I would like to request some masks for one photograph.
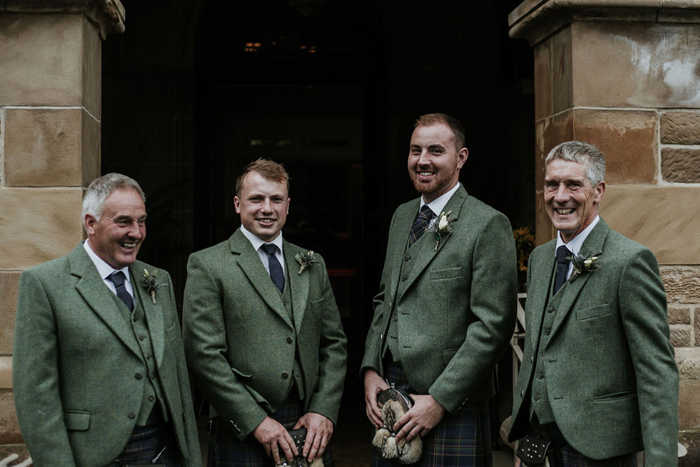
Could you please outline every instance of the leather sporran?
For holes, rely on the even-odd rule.
[[[422,452],[422,440],[419,436],[408,442],[404,439],[397,442],[395,438],[396,435],[393,431],[393,427],[397,420],[407,412],[415,403],[408,393],[399,389],[389,388],[378,394],[378,401],[382,406],[382,414],[383,426],[377,429],[372,443],[383,458],[390,460],[399,464],[410,464],[416,462],[420,459]]]

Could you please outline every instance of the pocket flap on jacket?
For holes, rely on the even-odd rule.
[[[252,377],[252,373],[244,372],[232,367],[231,368],[232,372],[237,376],[242,378],[246,378],[247,379]]]
[[[462,275],[462,267],[455,268],[451,268],[438,270],[434,270],[430,272],[430,278],[433,280],[447,279],[449,278],[458,277]]]
[[[576,314],[577,320],[581,321],[601,317],[610,314],[611,312],[609,304],[605,304],[582,309],[576,310]]]
[[[64,422],[67,430],[78,431],[84,431],[88,430],[91,416],[90,412],[80,411],[64,411]]]

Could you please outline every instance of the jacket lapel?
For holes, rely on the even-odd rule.
[[[552,329],[552,337],[557,331],[566,317],[570,312],[574,303],[589,279],[592,273],[582,273],[572,282],[567,282],[562,290],[564,294],[561,301]],[[583,244],[579,254],[593,253],[596,256],[601,256],[603,252],[603,247],[610,229],[601,218],[598,223],[586,239]]]
[[[71,275],[81,278],[76,285],[77,290],[89,306],[127,347],[133,351],[136,355],[141,356],[140,351],[132,331],[116,305],[113,296],[114,295],[104,283],[81,243],[70,254]]]
[[[530,282],[527,286],[526,319],[527,326],[526,333],[532,340],[533,348],[537,348],[541,333],[539,332],[544,314],[547,301],[550,291],[550,287],[555,264],[556,262],[555,250],[556,242],[552,241],[541,247],[543,259],[529,274]]]
[[[427,235],[433,237],[424,240],[409,276],[407,277],[406,290],[410,287],[428,265],[440,252],[450,240],[453,235],[452,234],[442,237],[436,251],[435,246],[435,234],[431,232],[426,232],[423,236]],[[467,197],[467,192],[461,185],[445,206],[444,211],[446,213],[451,211],[451,218],[455,220],[452,225],[452,230],[465,229],[470,228],[465,223],[465,215],[460,224],[460,218],[461,210]],[[410,229],[410,225],[406,232],[408,236]]]
[[[292,328],[292,323],[284,307],[278,290],[270,278],[257,252],[239,228],[229,240],[232,253],[240,256],[238,260],[238,264],[248,278],[251,284],[266,303],[273,310]]]
[[[419,198],[409,205],[405,212],[397,213],[396,225],[395,230],[397,233],[396,241],[389,241],[392,246],[392,250],[386,260],[392,262],[392,273],[388,291],[391,291],[391,296],[395,296],[399,281],[399,277],[403,261],[403,258],[411,228],[419,209],[420,203]]]
[[[158,295],[156,293],[156,303],[155,305],[142,279],[145,267],[144,263],[136,262],[129,268],[131,275],[133,288],[135,293],[135,299],[140,303],[146,317],[148,327],[152,342],[157,366],[160,367],[163,359],[165,342],[163,313],[160,304],[157,299]],[[170,293],[161,289],[161,293]],[[153,272],[155,268],[148,271]]]
[[[299,276],[298,271],[298,263],[295,259],[295,255],[303,251],[284,241],[284,254],[291,297],[295,329],[299,332],[303,320],[308,298],[309,290],[309,277],[311,273],[307,268]],[[320,266],[311,266],[315,268]]]

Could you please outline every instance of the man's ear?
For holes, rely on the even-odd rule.
[[[594,200],[594,204],[599,204],[602,199],[603,196],[606,188],[606,184],[605,181],[600,181],[594,188],[595,193]]]
[[[95,227],[98,221],[96,219],[91,213],[86,213],[83,222],[88,235],[94,235],[95,231]]]
[[[240,214],[241,213],[240,206],[240,198],[239,200],[238,196],[234,196],[234,204],[236,212],[236,213]]]
[[[460,149],[457,155],[458,162],[457,165],[457,169],[461,169],[465,162],[467,161],[469,153],[468,149],[465,147],[461,149]]]

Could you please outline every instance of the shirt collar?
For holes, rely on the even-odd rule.
[[[83,244],[85,250],[89,256],[96,268],[102,280],[106,280],[108,276],[112,275],[116,271],[121,271],[126,275],[126,280],[130,283],[129,266],[119,269],[115,269],[99,257],[91,248],[89,244],[89,240],[86,240]]]
[[[242,224],[241,227],[241,231],[250,242],[257,252],[262,245],[269,243],[276,245],[281,253],[283,253],[283,240],[282,231],[272,242],[266,242],[261,239],[251,232],[246,229]]]
[[[443,211],[446,205],[450,199],[460,186],[459,181],[453,188],[444,194],[432,201],[431,203],[427,203],[432,212],[438,217]],[[419,209],[421,208],[426,204],[421,196]]]
[[[590,233],[600,220],[598,214],[588,227],[587,227],[569,242],[565,243],[562,238],[560,232],[557,233],[557,240],[555,252],[560,246],[565,245],[570,252],[575,255],[578,255],[584,242]]]

